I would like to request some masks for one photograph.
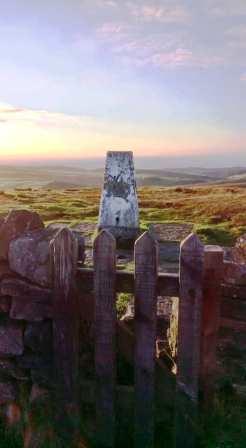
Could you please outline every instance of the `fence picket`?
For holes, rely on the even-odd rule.
[[[116,245],[114,237],[107,231],[103,230],[97,237],[94,242],[94,250],[93,254],[94,262],[94,283],[95,305],[95,364],[96,386],[96,409],[98,446],[103,447],[113,447],[115,436],[115,388],[116,366],[115,344],[116,328],[116,310],[115,306],[116,294],[116,257],[115,255]]]
[[[59,396],[63,400],[68,404],[75,404],[77,396],[76,390],[78,371],[78,323],[77,319],[78,315],[78,309],[75,291],[75,279],[77,266],[78,252],[78,241],[69,228],[62,228],[56,235],[50,244],[50,250],[53,284],[53,309],[54,313],[53,322],[53,339],[54,361],[54,370],[55,382]]]
[[[216,369],[216,357],[217,339],[220,322],[220,310],[222,290],[221,286],[223,275],[223,249],[218,246],[205,246],[204,261],[203,301],[202,324],[201,347],[201,368],[200,372],[201,382],[201,388],[203,392],[203,404],[210,404],[213,398],[214,388],[214,384]]]
[[[177,367],[176,406],[176,420],[175,443],[176,448],[196,448],[196,425],[200,364],[201,325],[203,292],[202,287],[204,264],[204,248],[199,239],[195,234],[191,234],[181,243],[180,264],[180,290],[179,313]]]
[[[158,262],[158,250],[156,242],[147,231],[135,242],[135,448],[152,448],[154,445],[154,395],[155,387],[154,378],[155,356],[156,320],[157,290]]]

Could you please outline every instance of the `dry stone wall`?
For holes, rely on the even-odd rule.
[[[29,402],[42,389],[52,390],[52,287],[49,244],[59,229],[51,226],[46,228],[38,214],[30,211],[17,210],[10,212],[0,225],[0,407],[0,411],[6,417],[14,403],[15,416],[18,408],[20,412],[24,395]],[[84,253],[83,240],[77,233],[79,239],[80,253]]]

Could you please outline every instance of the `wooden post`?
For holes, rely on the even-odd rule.
[[[115,254],[116,248],[115,238],[107,231],[103,230],[97,237],[94,242],[94,251],[93,255],[94,261],[94,283],[95,305],[95,363],[96,385],[96,407],[98,447],[113,447],[115,436],[115,388],[116,366],[115,344],[116,332],[116,308],[115,304],[116,298],[116,258]]]
[[[201,368],[200,372],[201,378],[201,389],[203,393],[203,400],[204,404],[209,404],[213,398],[214,388],[214,384],[216,369],[216,357],[217,339],[220,322],[220,311],[222,287],[223,269],[223,249],[218,246],[205,246],[203,293],[202,333],[201,340]]]
[[[50,244],[51,263],[53,278],[53,310],[54,314],[53,321],[53,339],[54,361],[54,372],[55,384],[58,394],[59,399],[63,400],[65,405],[75,405],[77,400],[78,360],[78,309],[75,291],[75,279],[77,266],[78,252],[78,241],[69,228],[63,228],[57,234]]]
[[[135,242],[135,448],[152,448],[154,445],[154,398],[155,384],[154,379],[155,357],[156,323],[158,260],[158,250],[157,243],[147,231]]]
[[[180,290],[179,313],[177,361],[176,411],[176,425],[175,444],[176,448],[194,448],[197,446],[196,441],[196,422],[198,402],[198,396],[200,365],[201,322],[202,313],[203,283],[204,248],[199,239],[195,234],[191,234],[181,243],[180,266]]]

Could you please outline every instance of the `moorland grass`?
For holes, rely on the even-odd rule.
[[[226,185],[212,185],[185,187],[143,187],[138,189],[141,228],[146,229],[152,222],[169,223],[194,223],[194,228],[205,243],[210,244],[232,245],[238,236],[246,232],[246,190],[245,185],[224,184]],[[27,208],[37,211],[46,223],[61,221],[71,225],[83,221],[96,222],[98,218],[100,198],[100,188],[75,188],[60,190],[29,188],[25,189],[16,189],[12,191],[1,191],[0,198],[0,214],[4,215],[12,208]]]

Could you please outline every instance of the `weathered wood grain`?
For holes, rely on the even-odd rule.
[[[159,273],[158,278],[157,290],[157,294],[161,296],[179,296],[179,275],[174,273]],[[116,292],[134,293],[134,287],[135,289],[134,280],[134,272],[125,271],[118,270],[116,273]],[[77,271],[77,283],[80,290],[82,289],[84,292],[89,293],[93,291],[93,280],[94,272],[93,268],[81,268],[79,267]]]
[[[204,256],[204,247],[198,238],[195,234],[191,234],[181,243],[180,264],[180,291],[179,316],[177,362],[176,408],[176,420],[175,443],[176,448],[194,448],[197,446],[196,441],[196,427],[198,399],[198,393],[200,366],[201,319],[202,317],[202,305],[203,293],[202,289]]]
[[[154,396],[155,384],[154,380],[155,362],[156,319],[158,262],[157,258],[158,250],[157,243],[147,231],[135,242],[135,448],[150,448],[154,446]]]
[[[179,274],[171,273],[159,273],[158,278],[158,295],[163,296],[168,296],[179,297]],[[127,271],[116,271],[116,292],[134,293],[134,273]],[[92,292],[93,288],[93,272],[94,272],[92,268],[83,268],[79,267],[77,271],[77,281],[79,288],[86,292]],[[246,286],[231,285],[222,283],[222,295],[225,297],[231,297],[240,299],[246,301]]]
[[[200,371],[201,389],[203,393],[203,404],[210,405],[213,398],[216,369],[216,354],[217,340],[220,323],[220,312],[222,293],[222,288],[221,286],[223,274],[223,249],[218,246],[205,246],[204,259],[203,297],[202,323],[201,344],[201,354]]]
[[[115,338],[116,336],[116,310],[115,303],[116,299],[115,276],[116,257],[115,256],[116,245],[114,237],[108,232],[104,230],[97,236],[94,242],[94,250],[93,254],[94,262],[94,283],[95,305],[95,364],[96,386],[96,406],[97,428],[97,446],[104,447],[113,447],[115,439],[115,392],[116,370]]]
[[[78,377],[78,308],[75,290],[75,280],[78,252],[78,243],[72,232],[67,228],[63,228],[57,234],[55,238],[50,244],[50,250],[53,284],[53,339],[54,361],[54,374],[56,387],[60,397],[67,403],[72,404],[76,402],[76,389]]]

